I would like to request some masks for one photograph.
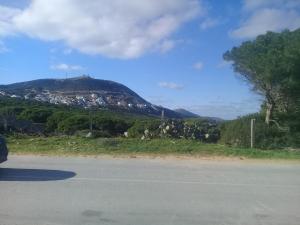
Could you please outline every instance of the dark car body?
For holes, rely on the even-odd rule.
[[[8,152],[7,145],[6,147],[6,142],[4,138],[0,136],[0,163],[1,163],[7,160]]]

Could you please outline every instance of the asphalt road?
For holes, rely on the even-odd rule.
[[[103,225],[107,224],[118,225],[225,225],[257,225],[300,225],[300,163],[275,162],[215,161],[208,160],[204,161],[172,160],[87,158],[76,157],[62,158],[22,156],[10,157],[8,162],[0,165],[0,225]]]

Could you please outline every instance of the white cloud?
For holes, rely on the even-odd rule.
[[[292,8],[296,7],[300,5],[300,1],[298,0],[244,0],[244,9],[247,10],[254,10],[259,8],[270,7],[274,7],[288,8]]]
[[[63,63],[59,63],[61,64],[52,65],[49,67],[53,70],[71,71],[79,70],[83,70],[84,68],[82,66],[78,65],[71,65]]]
[[[199,0],[121,0],[87,0],[83,1],[79,0],[51,0],[51,5],[48,1],[42,0],[32,0],[29,6],[22,11],[10,12],[8,22],[0,16],[0,28],[7,30],[9,24],[20,32],[29,35],[30,37],[37,38],[48,41],[62,41],[66,44],[68,48],[76,49],[83,53],[92,54],[100,54],[108,57],[125,58],[136,58],[154,49],[164,52],[173,48],[175,43],[170,39],[173,33],[184,23],[191,20],[197,16],[203,15],[203,8]],[[9,31],[0,31],[4,34]],[[1,25],[5,22],[5,26]],[[17,9],[10,9],[13,11]]]
[[[231,36],[238,38],[251,38],[255,37],[260,34],[264,34],[267,31],[280,31],[284,29],[288,29],[292,30],[296,29],[300,27],[300,14],[294,10],[288,11],[283,11],[275,9],[263,9],[253,14],[240,28],[239,28],[231,32]]]
[[[182,85],[171,82],[161,82],[157,84],[159,85],[157,86],[164,88],[179,90],[181,90],[185,87]]]
[[[208,19],[206,19],[200,23],[200,28],[203,30],[205,30],[216,26],[220,23],[218,19],[206,18]]]
[[[193,67],[194,67],[194,69],[198,70],[202,70],[204,66],[204,63],[200,61],[198,62],[196,62]]]
[[[176,42],[173,40],[167,40],[163,41],[159,47],[161,52],[163,53],[167,52],[173,48],[175,47]]]
[[[14,17],[21,13],[21,10],[13,8],[2,6],[0,4],[0,37],[1,37],[13,34],[15,31],[13,24],[12,26],[12,21]]]
[[[300,27],[300,11],[298,10],[300,6],[300,2],[293,0],[251,0],[245,0],[244,5],[244,9],[248,10],[247,17],[242,23],[240,27],[230,32],[230,36],[237,38],[241,38],[245,39],[249,38],[253,38],[260,34],[264,34],[268,31],[281,31],[285,29],[295,30]]]

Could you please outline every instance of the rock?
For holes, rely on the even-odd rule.
[[[92,132],[89,132],[86,136],[86,138],[89,138],[93,137],[93,136]]]
[[[145,136],[148,136],[149,134],[149,130],[147,128],[144,132]]]

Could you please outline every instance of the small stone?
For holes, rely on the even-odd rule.
[[[92,132],[89,132],[86,136],[86,138],[89,138],[93,136]]]

